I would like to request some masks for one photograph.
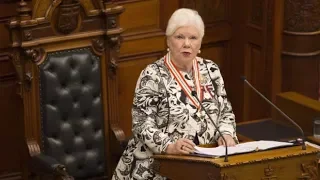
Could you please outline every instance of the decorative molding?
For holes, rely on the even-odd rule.
[[[317,161],[314,161],[310,163],[302,163],[301,166],[302,173],[300,178],[298,179],[312,180],[316,180],[320,179],[317,177],[319,177],[318,170],[318,165]]]
[[[110,57],[109,68],[111,72],[115,77],[116,73],[118,66],[117,61],[120,50],[121,41],[123,40],[121,38],[118,34],[117,36],[113,36],[109,38],[109,42],[111,50]]]
[[[23,91],[22,86],[24,80],[23,79],[24,75],[23,77],[23,68],[21,64],[20,57],[20,53],[17,51],[10,53],[9,56],[14,66],[18,77],[18,80],[17,85],[18,83],[17,89],[17,93],[21,98],[23,97],[22,92]]]
[[[251,0],[251,12],[249,20],[250,22],[248,23],[253,24],[257,26],[260,27],[263,25],[263,20],[264,10],[263,6],[264,4],[264,0]]]
[[[277,155],[276,157],[272,157],[266,158],[268,157],[262,158],[258,158],[254,160],[250,160],[233,163],[234,162],[224,163],[220,163],[213,160],[211,158],[201,159],[194,157],[184,157],[172,155],[165,155],[167,156],[159,155],[153,155],[154,159],[160,159],[179,160],[183,160],[187,163],[199,162],[203,163],[207,163],[212,165],[215,167],[219,168],[232,167],[247,164],[251,164],[269,161],[272,160],[278,160],[285,159],[293,157],[300,157],[304,156],[308,154],[315,154],[319,153],[319,150],[315,149],[308,150],[308,149],[305,151],[297,152],[290,154],[285,154]],[[262,156],[264,155],[262,154],[261,154]]]
[[[225,173],[223,175],[222,173],[221,180],[236,180],[236,177],[232,175],[229,175]]]
[[[64,37],[59,36],[52,38],[43,38],[31,41],[26,42],[22,42],[22,45],[20,45],[24,48],[37,46],[45,44],[59,42],[64,41],[68,41],[76,39],[92,37],[103,35],[105,34],[105,31],[101,30],[97,30],[89,33],[81,32],[82,33],[69,34],[68,36],[64,36]]]
[[[59,9],[57,24],[57,30],[62,33],[64,34],[68,34],[72,32],[77,28],[79,23],[80,9],[80,2],[77,0],[64,0],[60,6]]]
[[[27,41],[29,41],[33,39],[32,32],[29,30],[25,30],[24,32],[24,36]]]
[[[269,164],[268,167],[264,169],[264,173],[265,177],[262,177],[261,180],[276,180],[278,179],[277,176],[276,176],[274,171],[275,171]]]
[[[310,36],[319,35],[320,33],[320,31],[308,32],[296,32],[284,30],[283,32],[284,34],[293,35],[306,36]]]
[[[31,14],[32,10],[28,7],[27,3],[23,0],[22,0],[18,3],[18,7],[17,11],[20,17],[20,20],[27,20],[31,19]]]
[[[29,152],[29,154],[31,157],[34,156],[39,155],[41,152],[39,144],[34,140],[27,140],[27,144]]]
[[[101,55],[105,49],[104,42],[104,40],[103,39],[95,38],[97,39],[93,39],[92,42],[92,46],[94,51],[97,52],[98,55]]]
[[[318,0],[287,0],[285,1],[284,14],[284,30],[288,31],[299,32],[311,32],[318,31],[320,28],[320,1]]]
[[[29,49],[25,50],[26,55],[30,57],[32,62],[36,63],[37,64],[42,61],[42,60],[44,56],[45,52],[43,48],[32,48],[34,49]]]
[[[31,88],[33,77],[31,72],[26,72],[28,73],[25,73],[24,83],[25,91],[29,92],[31,89]]]
[[[117,17],[113,16],[109,17],[107,19],[107,28],[109,29],[113,29],[117,27]]]
[[[305,53],[299,53],[286,51],[282,51],[283,56],[284,55],[291,56],[303,57],[307,57],[316,56],[320,54],[320,50],[317,51]]]

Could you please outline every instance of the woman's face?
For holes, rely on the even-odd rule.
[[[185,26],[178,28],[174,33],[174,34],[167,38],[167,44],[170,50],[172,60],[182,66],[190,64],[196,56],[201,46],[201,42],[202,40],[198,31],[194,26]]]

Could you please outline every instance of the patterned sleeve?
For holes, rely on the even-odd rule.
[[[218,65],[210,61],[208,64],[208,68],[209,68],[212,80],[215,87],[215,92],[217,95],[220,106],[220,115],[218,120],[217,121],[217,125],[222,134],[227,134],[231,135],[237,142],[236,130],[236,127],[235,116],[233,112],[232,107],[230,102],[227,98],[227,94],[224,85],[224,81],[219,68]],[[217,132],[215,136],[216,140],[221,136]]]
[[[159,88],[158,88],[160,81],[160,77],[158,73],[156,65],[153,64],[146,67],[141,73],[136,86],[132,110],[132,116],[133,120],[132,127],[133,135],[145,144],[155,153],[164,153],[168,145],[172,142],[168,135],[162,132],[160,128],[157,126],[156,119],[158,107],[164,93],[159,92]]]

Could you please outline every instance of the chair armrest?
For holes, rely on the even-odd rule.
[[[40,153],[40,154],[30,157],[31,158],[30,163],[33,172],[37,174],[48,174],[67,175],[65,166],[61,164],[53,158],[44,154]]]
[[[111,129],[113,132],[116,138],[116,139],[120,144],[121,148],[125,149],[128,143],[128,140],[130,139],[126,138],[124,131],[118,126],[114,124],[112,126],[111,124]]]
[[[48,175],[56,177],[63,180],[74,180],[74,178],[67,173],[66,168],[65,166],[61,164],[56,160],[55,159],[40,152],[40,148],[37,142],[33,140],[31,141],[27,141],[28,148],[29,152],[29,162],[30,171],[35,174],[40,176],[44,175]]]

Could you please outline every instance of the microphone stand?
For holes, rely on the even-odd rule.
[[[305,139],[304,131],[302,129],[299,125],[288,116],[274,104],[262,94],[254,87],[248,82],[245,76],[242,76],[241,79],[251,88],[261,97],[266,101],[274,108],[283,116],[298,128],[302,135],[302,150],[306,150]]]
[[[201,107],[205,112],[206,114],[209,118],[216,129],[220,135],[220,136],[223,140],[225,144],[225,155],[224,162],[228,162],[228,150],[226,141],[221,132],[217,126],[214,122],[209,114],[200,101],[197,96],[197,95],[196,91],[192,91],[192,96],[194,96],[197,100],[199,103]]]

